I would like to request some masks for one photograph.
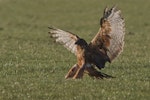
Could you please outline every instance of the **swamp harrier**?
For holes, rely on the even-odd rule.
[[[51,37],[56,39],[56,42],[58,42],[61,44],[70,51],[75,54],[77,58],[77,62],[69,71],[65,77],[66,78],[72,78],[74,79],[83,77],[84,73],[87,73],[89,76],[97,78],[109,77],[109,75],[102,73],[99,71],[97,70],[105,67],[105,63],[107,62],[111,63],[114,58],[115,58],[122,52],[124,44],[124,40],[125,30],[124,25],[125,27],[124,20],[121,15],[121,10],[119,10],[115,7],[113,7],[110,9],[106,7],[104,10],[103,16],[100,20],[100,28],[98,32],[95,37],[94,37],[90,43],[88,43],[83,39],[76,35],[70,32],[62,30],[57,28],[51,27],[48,28],[50,29],[49,33]]]

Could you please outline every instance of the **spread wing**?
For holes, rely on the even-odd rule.
[[[101,26],[98,32],[91,42],[91,44],[94,48],[98,48],[100,52],[101,51],[105,53],[106,53],[110,60],[111,61],[115,58],[122,52],[124,44],[124,40],[125,30],[124,25],[125,27],[124,20],[121,15],[121,10],[117,10],[116,7],[112,7],[111,9],[105,8],[103,16],[100,21],[100,24]]]
[[[56,43],[57,42],[61,44],[70,51],[76,55],[77,48],[76,47],[75,43],[78,39],[78,36],[71,33],[72,32],[63,31],[63,30],[52,27],[47,27],[50,29],[49,33],[51,37],[56,39]]]

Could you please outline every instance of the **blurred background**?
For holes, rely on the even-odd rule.
[[[149,19],[150,17],[150,0],[78,0],[16,0],[0,0],[0,100],[40,100],[42,99],[47,100],[76,100],[74,99],[83,100],[100,100],[98,99],[107,100],[147,100],[150,98],[149,94],[150,90],[149,82],[150,82],[149,70],[150,62],[150,23]],[[106,6],[111,7],[117,5],[118,9],[120,9],[125,20],[126,28],[125,43],[124,52],[112,63],[108,65],[101,71],[116,77],[115,79],[94,80],[87,76],[86,76],[81,80],[65,80],[64,77],[68,70],[76,61],[76,57],[65,49],[63,46],[54,43],[54,40],[49,38],[47,26],[54,26],[64,30],[67,30],[82,37],[89,42],[96,34],[99,28],[99,21],[103,14],[103,10]]]

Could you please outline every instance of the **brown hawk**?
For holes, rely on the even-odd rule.
[[[50,30],[49,33],[51,37],[56,39],[56,42],[58,42],[62,44],[66,48],[76,55],[77,57],[77,62],[69,71],[65,77],[66,78],[71,78],[75,79],[78,78],[82,78],[85,71],[89,75],[93,77],[99,78],[108,77],[108,75],[100,72],[96,69],[94,68],[96,67],[99,69],[104,68],[106,62],[111,62],[122,52],[124,44],[124,40],[125,30],[124,25],[125,27],[124,20],[121,15],[121,10],[119,10],[115,7],[113,7],[110,9],[106,7],[104,10],[103,16],[100,20],[100,28],[97,34],[96,35],[89,44],[83,39],[76,35],[70,32],[61,30],[61,29],[56,28],[52,27],[49,27]]]

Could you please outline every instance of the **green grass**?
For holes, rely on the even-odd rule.
[[[149,22],[150,14],[149,7],[150,1],[146,0],[104,0],[106,1],[98,0],[73,0],[75,1],[67,0],[0,0],[0,100],[101,100],[150,100],[150,67],[149,69],[150,63],[150,20]],[[101,71],[114,76],[117,77],[113,79],[95,80],[85,75],[83,79],[79,80],[65,80],[64,77],[69,69],[76,61],[76,57],[65,49],[63,46],[55,44],[52,39],[50,39],[47,33],[49,24],[65,30],[68,30],[86,39],[89,42],[93,38],[99,27],[99,19],[102,15],[103,10],[107,5],[111,6],[117,4],[122,11],[126,25],[126,31],[124,52],[111,64],[107,64],[105,68]]]

